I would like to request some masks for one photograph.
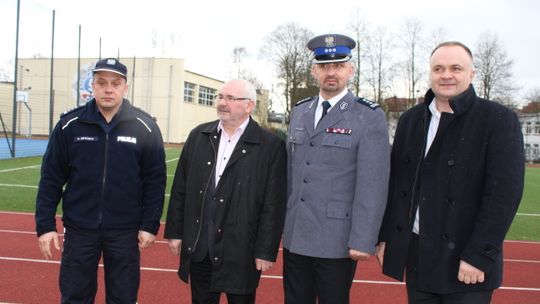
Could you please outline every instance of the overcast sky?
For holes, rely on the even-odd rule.
[[[427,36],[435,29],[441,27],[448,32],[447,40],[460,40],[474,49],[479,36],[487,30],[496,33],[510,58],[514,60],[513,72],[516,85],[522,87],[521,94],[534,87],[540,87],[540,34],[538,28],[538,15],[540,11],[540,0],[460,0],[448,1],[426,0],[370,0],[309,1],[303,0],[246,1],[236,0],[221,1],[189,0],[183,1],[171,0],[135,1],[129,0],[21,0],[19,58],[29,57],[35,54],[50,56],[51,44],[52,9],[56,10],[55,57],[77,57],[78,37],[78,25],[82,25],[81,57],[98,57],[100,36],[102,40],[102,57],[116,57],[119,49],[120,57],[147,56],[184,58],[188,70],[223,80],[229,79],[232,65],[231,53],[235,46],[245,46],[253,62],[258,60],[258,54],[263,45],[264,38],[280,25],[290,22],[295,22],[317,34],[332,32],[344,33],[355,12],[359,10],[372,26],[383,25],[391,32],[397,33],[407,18],[417,18],[423,24],[423,34]],[[16,0],[0,0],[0,69],[13,61],[15,50]],[[270,63],[252,63],[251,69],[256,76],[268,84],[273,77]],[[425,65],[429,62],[426,56]]]

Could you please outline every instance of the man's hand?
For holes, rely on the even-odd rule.
[[[53,231],[51,231],[40,236],[38,240],[40,250],[46,259],[48,260],[52,258],[52,253],[50,248],[51,244],[51,240],[54,244],[54,247],[58,250],[60,250],[60,245],[58,236],[57,232]]]
[[[148,248],[152,245],[155,240],[156,236],[148,232],[141,230],[140,230],[138,234],[138,245],[140,249],[143,249]]]
[[[484,272],[469,264],[462,260],[461,259],[460,263],[458,275],[458,280],[466,284],[473,284],[480,283],[484,282],[485,275]]]
[[[275,263],[257,258],[255,260],[256,269],[259,271],[266,271],[270,269],[273,265]]]
[[[171,253],[175,255],[179,255],[182,241],[181,239],[168,239],[168,242]]]
[[[379,263],[381,267],[383,266],[384,258],[385,246],[385,242],[380,242],[376,248],[376,252],[375,254]]]
[[[351,248],[350,250],[349,248],[349,256],[352,260],[359,261],[365,261],[369,259],[370,255],[370,254],[357,250]]]

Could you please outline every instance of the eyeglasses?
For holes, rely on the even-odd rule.
[[[246,100],[250,100],[250,98],[244,97],[235,97],[231,95],[226,95],[218,94],[214,96],[214,100],[218,101],[219,100],[224,100],[228,102],[239,101]]]

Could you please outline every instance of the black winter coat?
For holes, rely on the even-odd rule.
[[[423,291],[437,293],[450,293],[493,289],[501,286],[503,261],[503,241],[517,210],[522,194],[524,178],[524,161],[523,138],[518,117],[514,112],[499,104],[477,97],[472,86],[449,102],[455,114],[442,113],[438,131],[428,153],[424,158],[426,138],[431,116],[428,106],[434,99],[434,94],[430,89],[425,96],[426,103],[414,107],[402,115],[396,133],[392,151],[389,199],[379,239],[386,242],[383,273],[399,280],[403,279],[408,247],[417,205],[420,209],[420,225],[418,275],[418,288]],[[485,283],[465,285],[457,280],[460,259],[485,272]]]
[[[216,228],[213,245],[211,291],[241,294],[253,293],[258,285],[261,273],[255,269],[255,258],[271,261],[275,261],[278,252],[284,221],[286,201],[286,154],[285,143],[279,138],[263,129],[252,118],[238,142],[215,189],[213,200],[215,205],[214,224]],[[170,200],[165,231],[165,239],[182,239],[179,276],[183,281],[188,282],[190,258],[198,243],[203,216],[207,184],[214,181],[213,171],[215,166],[220,136],[217,132],[218,120],[200,125],[191,132],[183,148],[174,179]]]
[[[108,125],[102,117],[94,99],[86,104],[62,115],[51,136],[43,161],[38,193],[36,201],[36,228],[38,236],[51,231],[56,231],[55,213],[58,204],[62,199],[63,217],[64,225],[87,229],[139,229],[157,235],[163,208],[166,174],[165,156],[162,137],[158,126],[150,115],[130,105],[129,101],[124,100],[120,110]]]

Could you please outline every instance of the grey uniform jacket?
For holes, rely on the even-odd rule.
[[[287,143],[288,159],[288,198],[284,236],[284,247],[293,253],[320,258],[341,258],[348,257],[348,249],[351,248],[369,253],[374,253],[379,230],[387,199],[389,171],[389,156],[390,150],[386,120],[383,111],[374,104],[348,92],[328,113],[314,129],[314,117],[319,97],[314,97],[297,104],[292,111]]]

